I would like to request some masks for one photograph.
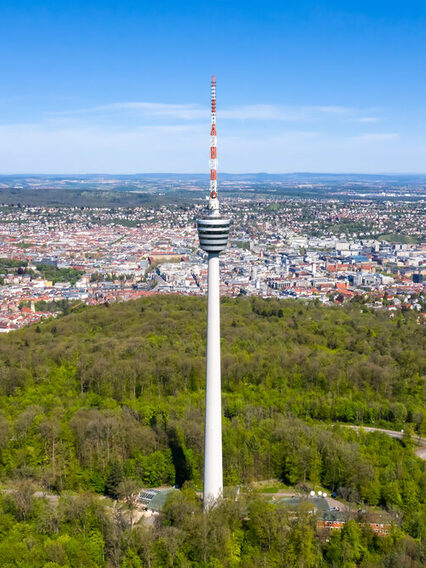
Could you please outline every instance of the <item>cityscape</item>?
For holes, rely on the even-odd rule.
[[[236,297],[240,295],[315,300],[326,306],[356,301],[390,312],[409,309],[424,317],[426,268],[426,212],[424,199],[358,199],[345,195],[345,199],[328,198],[320,199],[287,197],[277,198],[251,195],[246,183],[246,195],[240,197],[223,197],[222,210],[233,218],[229,246],[221,256],[221,296]],[[64,308],[125,301],[154,294],[206,295],[207,280],[204,254],[198,247],[195,219],[203,207],[202,200],[185,198],[181,205],[171,196],[169,203],[127,207],[93,207],[2,205],[0,221],[0,256],[2,284],[0,290],[0,330],[7,331],[60,314]]]

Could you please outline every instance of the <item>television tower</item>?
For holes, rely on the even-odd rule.
[[[210,192],[208,200],[208,210],[205,216],[197,221],[199,240],[201,249],[208,253],[208,297],[207,320],[207,349],[205,427],[204,486],[203,501],[205,510],[212,506],[221,495],[223,488],[222,445],[221,379],[220,334],[220,311],[219,262],[219,253],[227,247],[230,223],[230,219],[220,217],[219,204],[217,193],[217,144],[216,121],[216,81],[213,75],[211,82],[211,121],[210,144]]]

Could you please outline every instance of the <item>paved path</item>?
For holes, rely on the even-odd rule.
[[[363,431],[368,432],[380,432],[397,439],[403,439],[404,433],[403,431],[396,431],[385,429],[365,426],[347,425],[342,425],[344,426],[358,431],[362,429]],[[416,435],[415,434],[412,438],[415,443],[417,447],[415,451],[416,455],[421,459],[426,461],[426,439]]]
[[[421,448],[417,448],[416,452],[415,452],[417,456],[425,461],[426,461],[426,447],[419,447]]]

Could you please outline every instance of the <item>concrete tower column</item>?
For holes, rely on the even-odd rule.
[[[221,399],[221,365],[220,342],[220,290],[219,253],[226,249],[230,226],[230,220],[222,217],[210,215],[197,221],[200,246],[208,255],[208,294],[207,317],[207,347],[206,380],[205,438],[204,479],[204,497],[203,501],[205,510],[211,507],[221,495],[223,490],[222,451],[222,422]]]
[[[220,344],[220,305],[219,282],[219,253],[208,253],[208,298],[207,321],[207,350],[206,383],[205,435],[204,495],[204,507],[207,508],[213,504],[222,493],[223,489],[222,458],[222,424],[221,401],[221,367]]]

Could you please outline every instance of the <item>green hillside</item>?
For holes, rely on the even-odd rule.
[[[322,486],[353,502],[385,507],[396,516],[399,531],[384,553],[377,544],[378,563],[406,533],[417,541],[403,541],[414,550],[413,562],[420,558],[416,543],[426,538],[425,507],[426,483],[424,465],[414,454],[410,434],[425,433],[425,352],[424,329],[411,311],[390,316],[382,311],[372,312],[357,303],[335,308],[297,302],[240,298],[222,300],[222,351],[225,485],[247,484],[256,480],[278,478],[287,484],[305,487]],[[24,483],[53,492],[82,491],[117,496],[125,481],[133,480],[135,486],[184,485],[201,488],[202,470],[206,300],[174,296],[157,296],[123,304],[84,309],[55,320],[0,337],[0,479],[6,489]],[[45,504],[22,518],[22,507],[5,495],[0,533],[13,540],[14,523],[25,524],[41,548],[39,566],[248,566],[282,566],[278,563],[200,563],[185,552],[181,563],[148,563],[142,553],[135,552],[135,560],[125,562],[122,542],[117,562],[112,560],[111,543],[105,535],[96,499],[88,496],[83,509],[93,511],[82,538],[69,511],[55,529],[40,529]],[[45,539],[78,533],[79,548],[87,541],[91,529],[102,539],[102,560],[72,560],[66,551],[62,564],[45,553]],[[403,429],[408,433],[403,443],[380,434],[359,434],[342,426],[345,422]],[[312,564],[287,560],[286,566],[322,566],[354,566],[360,563],[333,563],[313,536]],[[177,521],[171,511],[167,527],[186,531],[184,520]],[[192,497],[182,493],[179,509],[195,507]],[[222,510],[227,531],[236,520],[233,512]],[[27,566],[31,564],[2,563],[0,549],[0,566]],[[253,551],[261,542],[251,533]],[[373,548],[365,541],[366,559]],[[248,538],[245,525],[238,539]],[[228,534],[229,546],[237,546]]]

